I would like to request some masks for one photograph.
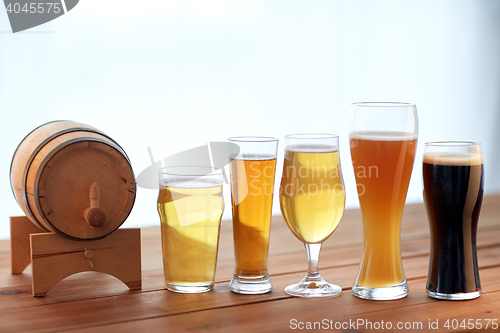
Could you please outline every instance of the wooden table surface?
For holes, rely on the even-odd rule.
[[[29,266],[22,275],[11,275],[9,240],[0,241],[0,332],[52,332],[65,331],[88,332],[262,332],[289,331],[311,327],[348,332],[393,329],[400,327],[402,331],[430,331],[429,324],[444,332],[468,330],[462,327],[471,325],[481,332],[491,331],[500,332],[500,195],[485,197],[480,218],[478,237],[478,256],[483,294],[478,299],[469,301],[438,301],[427,296],[425,290],[429,253],[429,228],[423,204],[407,205],[402,224],[402,252],[404,268],[410,291],[406,298],[393,301],[369,301],[355,298],[349,290],[356,276],[361,254],[362,226],[359,210],[347,210],[339,227],[323,246],[320,259],[320,273],[328,281],[339,285],[344,289],[340,296],[308,299],[291,297],[284,293],[284,287],[302,280],[307,266],[304,246],[290,232],[280,216],[273,218],[268,266],[274,289],[265,295],[237,295],[228,290],[228,284],[234,268],[234,262],[231,221],[222,221],[215,289],[205,294],[177,294],[164,289],[159,227],[142,229],[142,290],[132,292],[120,281],[106,274],[93,272],[78,273],[60,282],[44,297],[32,297],[31,292],[31,272]]]

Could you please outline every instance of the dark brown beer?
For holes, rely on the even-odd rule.
[[[427,287],[429,295],[439,298],[456,299],[474,298],[464,295],[455,297],[446,295],[475,293],[478,297],[481,289],[478,271],[478,266],[476,250],[476,238],[478,221],[483,195],[483,165],[481,155],[468,153],[459,154],[447,153],[425,153],[423,163],[424,199],[427,209],[431,232],[431,246],[429,272]]]

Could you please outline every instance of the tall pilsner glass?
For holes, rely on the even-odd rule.
[[[417,110],[415,104],[401,103],[356,103],[351,106],[350,148],[363,222],[363,252],[358,274],[352,289],[354,295],[364,299],[387,300],[403,298],[408,294],[408,286],[403,271],[400,248],[401,221],[416,151],[418,128]]]
[[[227,140],[232,143],[230,157],[232,215],[233,219],[233,231],[236,267],[231,281],[229,285],[231,291],[243,294],[259,294],[269,292],[272,286],[268,273],[267,266],[272,208],[277,152],[278,140],[274,138],[262,137],[234,137]]]

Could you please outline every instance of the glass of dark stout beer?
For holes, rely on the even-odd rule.
[[[483,196],[484,176],[483,163],[480,144],[471,142],[432,142],[425,145],[423,168],[424,201],[426,205],[430,227],[431,237],[431,245],[429,269],[427,288],[427,294],[433,298],[449,300],[464,300],[478,298],[481,293],[476,247],[476,239],[478,220]]]

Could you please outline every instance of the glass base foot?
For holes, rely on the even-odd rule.
[[[299,283],[285,287],[285,293],[286,293],[292,296],[303,297],[319,297],[336,296],[340,295],[342,289],[340,286],[328,283],[321,278],[314,281],[308,281],[305,279]]]
[[[269,292],[272,288],[272,284],[268,275],[268,274],[262,276],[256,277],[242,277],[234,274],[229,285],[229,289],[235,293],[244,294],[263,294]]]
[[[376,300],[394,300],[404,298],[408,293],[408,285],[405,279],[403,282],[397,285],[387,287],[373,288],[365,287],[356,285],[353,285],[352,290],[353,294],[358,297],[363,299]]]
[[[458,293],[452,294],[440,293],[428,290],[427,291],[428,296],[432,297],[433,298],[445,300],[469,300],[477,298],[481,295],[481,290],[473,292],[465,293]]]
[[[182,293],[202,293],[210,291],[213,289],[214,284],[200,285],[181,285],[170,283],[166,283],[166,289],[167,289],[173,292]]]

